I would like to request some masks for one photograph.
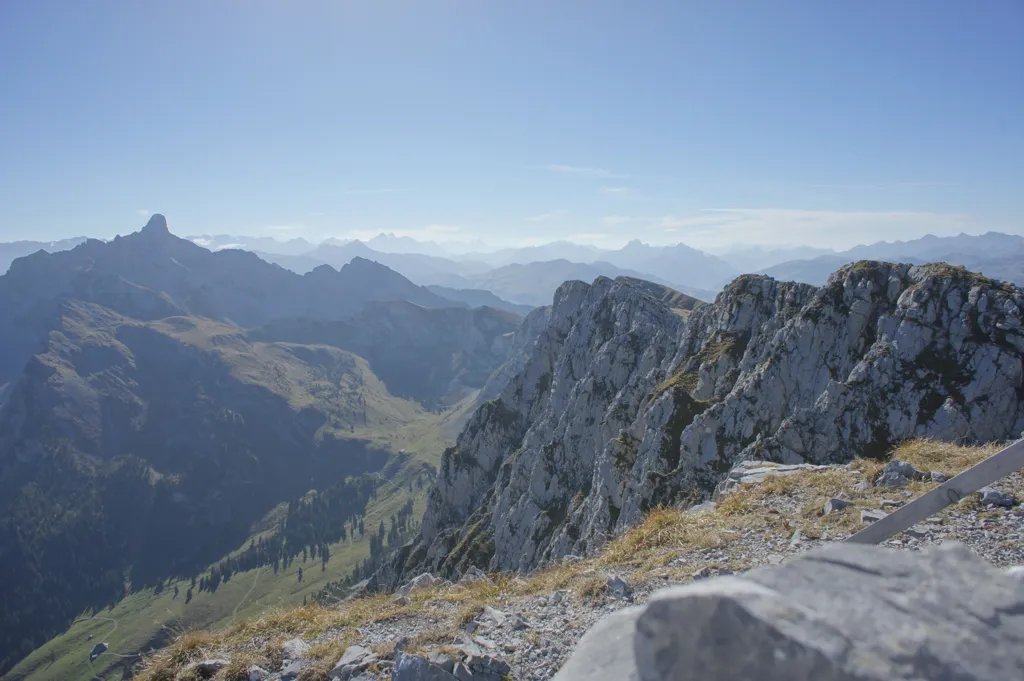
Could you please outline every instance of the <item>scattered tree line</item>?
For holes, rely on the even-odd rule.
[[[370,475],[356,478],[349,478],[306,499],[291,500],[286,516],[271,536],[251,540],[249,546],[242,552],[225,558],[211,568],[208,574],[192,576],[192,589],[213,592],[237,573],[270,566],[275,574],[290,567],[300,556],[303,564],[319,560],[324,572],[330,559],[329,544],[365,536],[365,508],[377,495],[377,480]],[[192,599],[186,593],[186,603]]]
[[[401,546],[420,530],[420,523],[413,518],[414,500],[410,498],[397,513],[390,517],[390,530],[382,520],[376,532],[369,535],[370,547],[370,555],[342,580],[329,582],[314,595],[314,600],[322,604],[334,603],[340,598],[354,585],[371,577],[389,553],[386,549],[394,550]]]

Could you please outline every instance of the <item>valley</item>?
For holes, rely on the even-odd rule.
[[[214,254],[170,235],[159,215],[139,233],[107,243],[94,241],[54,255],[36,254],[0,279],[0,318],[19,322],[31,308],[39,323],[21,326],[23,335],[5,335],[9,377],[0,412],[0,540],[3,551],[3,668],[36,649],[12,674],[17,678],[49,678],[51,662],[67,679],[116,674],[137,652],[163,641],[174,627],[209,627],[246,612],[332,594],[380,560],[384,546],[401,540],[417,522],[442,455],[468,417],[490,377],[514,354],[521,317],[513,312],[448,302],[375,263],[360,261],[310,274],[321,287],[341,286],[337,302],[303,290],[306,279],[230,253]],[[81,637],[103,631],[109,624],[110,651],[92,664],[77,653]],[[17,375],[15,350],[32,347],[33,337],[41,346],[23,355],[24,369]],[[239,279],[225,279],[224,266],[254,269]],[[283,317],[254,300],[277,299]],[[260,292],[246,282],[277,282]],[[316,552],[300,583],[297,570]],[[38,286],[42,271],[57,273]],[[358,289],[335,278],[358,280]],[[387,538],[376,530],[390,524]]]

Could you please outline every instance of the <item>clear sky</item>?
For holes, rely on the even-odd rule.
[[[386,231],[443,241],[482,238],[501,244],[537,243],[562,238],[616,246],[631,238],[712,248],[727,243],[797,243],[841,247],[874,240],[993,230],[1024,233],[1024,3],[1020,0],[704,0],[173,0],[4,0],[0,10],[0,239],[110,236],[139,228],[150,211],[165,213],[176,234],[237,233],[286,237],[364,236]]]

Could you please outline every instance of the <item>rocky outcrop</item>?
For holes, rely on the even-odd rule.
[[[395,586],[402,576],[427,571],[452,575],[471,565],[504,570],[528,570],[565,555],[590,553],[657,505],[706,498],[736,463],[755,458],[788,464],[819,464],[881,454],[896,442],[913,437],[984,442],[1017,436],[1024,425],[1020,311],[1024,301],[1022,291],[946,265],[913,266],[865,262],[844,267],[822,289],[755,276],[740,277],[709,304],[683,315],[672,310],[657,293],[626,280],[565,283],[557,292],[547,325],[533,344],[530,358],[497,398],[479,408],[444,459],[424,517],[420,541],[405,548],[379,577],[380,586]]]
[[[976,680],[1014,677],[1024,666],[1024,587],[1016,578],[989,565],[961,545],[949,544],[924,552],[901,552],[853,544],[840,544],[806,554],[782,566],[759,568],[741,577],[719,577],[654,593],[647,605],[618,612],[595,626],[581,641],[574,655],[554,679],[558,681],[634,679],[640,681],[724,681],[732,679],[870,681],[922,679]]]
[[[536,308],[525,316],[521,323],[512,336],[509,346],[509,358],[489,378],[480,393],[480,400],[491,400],[499,397],[504,387],[522,371],[532,356],[534,347],[538,339],[550,320],[551,310],[550,306]]]

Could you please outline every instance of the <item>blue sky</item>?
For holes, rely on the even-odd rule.
[[[1024,4],[1017,0],[860,0],[856,2],[573,0],[178,0],[174,2],[18,0],[0,3],[0,239],[110,236],[139,228],[149,211],[163,212],[176,234],[235,233],[289,237],[363,236],[388,231],[441,241],[480,239],[505,246],[569,238],[614,247],[631,238],[712,248],[731,243],[800,243],[836,247],[921,234],[1024,230]]]

